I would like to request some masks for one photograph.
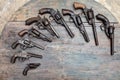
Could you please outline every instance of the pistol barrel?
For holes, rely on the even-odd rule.
[[[41,55],[31,53],[27,53],[29,56],[42,59],[43,56]]]

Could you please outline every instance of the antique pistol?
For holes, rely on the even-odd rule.
[[[27,76],[28,71],[31,70],[35,69],[41,65],[40,63],[31,63],[27,64],[27,65],[23,71],[23,75],[26,76]]]
[[[52,27],[50,22],[46,17],[42,18],[39,16],[37,17],[33,17],[26,20],[25,23],[26,25],[30,25],[34,23],[35,23],[36,27],[37,25],[39,29],[43,30],[47,30],[52,36],[57,36],[55,37],[60,38],[59,34],[58,34],[54,28]]]
[[[41,32],[34,28],[30,28],[32,29],[25,29],[19,32],[18,35],[21,37],[25,36],[27,34],[29,36],[35,37],[35,38],[44,40],[45,41],[52,42],[52,40],[45,35],[41,33]]]
[[[17,59],[22,62],[26,61],[27,60],[32,57],[37,58],[38,58],[42,59],[42,55],[35,54],[26,52],[24,51],[23,53],[23,51],[19,53],[16,53],[12,56],[10,61],[11,63],[15,63]]]
[[[17,46],[20,45],[20,48],[24,50],[28,48],[36,47],[40,49],[44,50],[44,47],[40,45],[39,45],[36,43],[26,38],[24,39],[20,39],[14,42],[11,47],[13,48],[11,49],[16,49]]]
[[[110,23],[108,19],[108,18],[101,14],[97,14],[99,15],[96,15],[97,20],[98,20],[102,21],[102,25],[100,26],[101,30],[105,32],[106,36],[110,39],[110,54],[113,55],[114,55],[114,31],[115,27],[110,25]]]
[[[40,15],[45,14],[47,13],[51,15],[49,16],[52,17],[55,21],[56,23],[60,24],[65,27],[66,30],[72,39],[74,36],[74,35],[70,28],[69,28],[61,14],[57,9],[57,11],[52,8],[43,8],[39,10],[39,14],[42,14]]]
[[[62,14],[65,15],[69,15],[75,25],[79,30],[83,36],[85,41],[88,42],[90,41],[87,33],[85,27],[79,14],[75,14],[72,10],[66,9],[62,9]]]
[[[96,46],[99,45],[97,34],[96,28],[94,14],[94,12],[91,7],[91,9],[86,8],[86,6],[84,4],[76,2],[75,1],[73,5],[75,9],[81,9],[84,14],[89,25],[92,25],[93,34],[94,36],[95,44]]]

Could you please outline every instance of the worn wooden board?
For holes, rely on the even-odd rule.
[[[93,0],[32,0],[26,4],[21,8],[17,11],[16,12],[11,18],[10,21],[24,21],[29,18],[32,17],[34,17],[38,15],[39,11],[39,9],[43,8],[47,8],[48,7],[53,8],[57,10],[57,8],[60,12],[62,8],[63,9],[66,9],[64,8],[72,10],[76,13],[82,13],[80,12],[82,11],[78,10],[75,11],[73,7],[73,2],[76,2],[74,1],[79,2],[84,4],[88,7],[86,8],[93,8],[93,9],[95,13],[95,15],[99,13],[103,14],[104,15],[112,22],[117,22],[116,18],[110,13],[112,12],[110,12],[103,6],[99,3],[98,3]],[[84,21],[84,15],[82,14],[81,16]],[[67,18],[66,20],[68,20]]]
[[[5,71],[9,76],[8,78],[12,80],[31,80],[35,79],[47,80],[45,79],[52,80],[59,80],[63,79],[74,80],[89,80],[93,80],[97,78],[97,80],[104,79],[102,80],[107,80],[112,79],[110,80],[119,79],[120,77],[119,78],[120,72],[119,73],[120,64],[120,58],[119,60],[120,55],[119,52],[120,54],[119,48],[120,50],[120,41],[119,37],[120,37],[118,34],[120,29],[118,28],[116,28],[115,33],[115,50],[116,52],[114,56],[110,56],[109,49],[109,41],[99,28],[97,28],[99,41],[100,44],[97,48],[94,44],[94,42],[91,27],[88,27],[86,28],[89,35],[91,41],[88,43],[84,42],[84,41],[81,35],[77,29],[75,27],[68,23],[73,31],[75,35],[75,38],[71,39],[67,34],[63,27],[57,26],[55,26],[55,27],[61,36],[60,40],[55,38],[52,43],[50,43],[39,40],[33,38],[32,40],[36,42],[41,45],[44,45],[46,49],[43,51],[35,48],[31,49],[28,49],[25,51],[32,52],[43,55],[43,59],[39,60],[40,59],[30,59],[30,60],[23,63],[18,62],[15,64],[10,64],[9,61],[11,57],[14,53],[16,50],[12,50],[10,47],[11,43],[13,43],[16,39],[20,39],[19,38],[17,34],[19,31],[25,28],[28,28],[28,26],[24,26],[24,22],[11,22],[7,24],[5,29],[3,33],[4,35],[3,34],[4,37],[2,38],[5,43],[3,46],[5,47],[6,53],[3,49],[3,55],[4,55],[2,59],[6,58],[5,59],[5,64],[3,61],[4,65],[8,68],[5,69],[9,70],[7,72]],[[41,66],[37,69],[29,72],[27,77],[23,77],[22,72],[26,64],[30,62],[40,62],[41,64]],[[1,64],[3,68],[4,68],[3,64]],[[17,48],[17,50],[21,50],[18,48]],[[5,73],[2,74],[6,75]],[[61,31],[62,29],[62,33]]]
[[[72,39],[70,38],[67,33],[63,27],[52,22],[52,24],[57,31],[60,35],[61,37],[60,39],[54,38],[48,33],[46,32],[43,33],[45,34],[53,39],[53,43],[50,43],[40,40],[33,38],[30,40],[34,41],[39,44],[45,46],[46,50],[41,50],[34,48],[25,50],[28,52],[33,52],[37,54],[41,54],[43,55],[43,59],[36,59],[32,58],[29,60],[22,63],[17,61],[15,64],[11,64],[10,61],[11,56],[16,52],[22,49],[18,48],[15,50],[11,50],[11,44],[16,40],[21,38],[16,34],[23,29],[30,28],[30,26],[25,26],[24,20],[30,17],[35,16],[39,8],[39,7],[43,7],[48,6],[48,2],[50,7],[62,9],[66,6],[71,9],[71,4],[72,4],[74,0],[68,1],[70,0],[59,0],[61,1],[55,0],[50,0],[52,1],[46,0],[47,1],[39,0],[32,0],[18,11],[14,14],[10,21],[6,25],[1,38],[1,42],[2,42],[0,47],[1,51],[0,58],[0,80],[102,80],[119,80],[120,78],[120,49],[120,37],[119,33],[120,29],[119,26],[114,25],[116,26],[115,33],[115,50],[116,52],[114,56],[110,56],[109,47],[110,46],[109,41],[106,36],[100,29],[99,27],[100,23],[96,23],[97,27],[98,36],[100,45],[99,46],[95,46],[91,27],[86,24],[84,25],[88,26],[86,28],[88,35],[89,33],[90,42],[88,43],[85,42],[82,36],[78,30],[74,25],[75,24],[71,23],[67,22],[67,23],[70,27],[75,35],[76,36]],[[104,11],[103,14],[109,15],[111,22],[116,22],[116,19],[111,15],[109,11],[108,11],[99,4],[95,2],[92,2],[92,0],[76,0],[85,3],[89,6],[94,5],[95,10],[100,12]],[[32,70],[28,72],[28,76],[24,77],[22,74],[22,72],[28,62],[40,62],[41,66],[34,70]],[[65,17],[66,21],[69,18]],[[102,7],[101,9],[99,8]]]

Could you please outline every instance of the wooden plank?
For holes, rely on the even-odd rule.
[[[88,43],[85,42],[82,36],[79,32],[74,26],[74,25],[68,23],[68,24],[74,33],[75,34],[75,38],[71,39],[68,35],[64,28],[58,25],[59,26],[54,26],[60,35],[62,37],[59,39],[54,39],[52,43],[50,43],[39,40],[33,38],[32,40],[38,43],[39,44],[43,45],[47,48],[43,51],[35,48],[31,49],[27,49],[26,51],[44,55],[42,60],[31,58],[30,60],[26,61],[23,63],[17,61],[16,63],[12,65],[13,64],[8,63],[8,62],[10,58],[15,51],[10,48],[11,44],[17,39],[19,39],[19,37],[17,35],[18,32],[23,29],[28,28],[30,27],[28,26],[24,26],[24,22],[11,22],[7,24],[5,29],[4,30],[2,39],[4,44],[5,50],[7,50],[6,54],[4,55],[8,56],[5,60],[6,64],[3,65],[8,66],[7,71],[8,69],[8,73],[12,76],[9,76],[9,79],[22,80],[42,79],[43,80],[59,80],[63,79],[74,80],[81,80],[79,79],[88,80],[97,80],[95,79],[100,80],[100,79],[107,80],[112,79],[110,80],[118,79],[120,78],[119,75],[120,61],[119,56],[120,58],[120,50],[119,52],[120,46],[120,35],[118,35],[120,28],[116,28],[115,33],[115,48],[116,52],[114,56],[110,56],[109,49],[109,41],[106,37],[104,33],[98,28],[97,29],[100,46],[95,46],[94,43],[92,31],[91,27],[86,27],[86,29],[89,35],[91,41]],[[29,72],[27,77],[23,77],[22,74],[22,72],[27,63],[29,63],[30,62],[40,62],[41,64],[41,66],[37,69]],[[48,33],[44,33],[47,35],[50,37],[51,37]],[[17,50],[20,50],[18,47]],[[110,75],[109,76],[109,77],[106,76]]]
[[[62,8],[66,8],[71,9],[73,10],[72,5],[74,1],[75,0],[31,0],[30,2],[25,5],[15,13],[8,23],[6,25],[1,38],[0,51],[1,49],[0,56],[0,80],[119,80],[120,78],[120,50],[119,52],[120,46],[120,37],[119,33],[120,29],[119,25],[115,25],[116,29],[115,30],[115,50],[116,52],[114,56],[110,56],[109,48],[110,46],[109,41],[104,33],[104,32],[101,31],[99,27],[100,23],[96,23],[97,27],[98,36],[100,45],[99,46],[95,46],[92,32],[92,28],[89,25],[85,24],[88,35],[89,35],[90,41],[89,43],[86,43],[78,30],[74,25],[75,24],[67,22],[71,29],[75,35],[76,36],[72,39],[71,39],[63,27],[54,23],[52,23],[52,24],[61,37],[60,39],[54,38],[47,32],[41,31],[45,34],[53,39],[53,43],[50,43],[40,40],[33,38],[32,39],[32,40],[41,45],[45,46],[46,50],[40,50],[35,48],[24,50],[28,52],[33,52],[37,54],[41,54],[43,55],[43,59],[36,59],[32,58],[29,60],[22,63],[18,61],[14,64],[11,64],[10,61],[11,56],[17,51],[22,50],[18,47],[16,51],[11,49],[11,44],[16,40],[21,38],[17,35],[20,30],[30,28],[30,26],[26,26],[24,25],[24,21],[30,17],[37,16],[38,12],[39,9],[43,7],[50,7],[55,8],[61,10]],[[94,11],[95,9],[95,14],[99,13],[99,12],[105,15],[109,18],[111,22],[117,22],[117,21],[112,14],[101,5],[97,3],[92,0],[78,0],[76,1],[84,3],[89,7],[93,7]],[[34,70],[32,70],[28,72],[28,76],[24,77],[22,74],[23,69],[25,68],[26,64],[31,62],[40,62],[41,66]],[[68,21],[68,17],[64,17],[66,21]],[[77,14],[81,11],[76,11]],[[82,17],[85,21],[83,14]]]

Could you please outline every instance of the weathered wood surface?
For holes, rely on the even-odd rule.
[[[58,4],[58,0],[53,0],[49,1],[38,0],[34,1],[35,0],[32,1],[27,4],[17,12],[13,16],[10,21],[6,25],[1,38],[1,42],[2,42],[0,47],[1,51],[0,58],[0,80],[120,80],[120,37],[119,33],[120,29],[118,26],[114,26],[116,27],[115,32],[115,50],[116,52],[114,56],[110,56],[109,47],[110,46],[109,41],[104,33],[104,32],[101,31],[99,27],[97,27],[98,36],[100,45],[99,46],[95,46],[91,27],[86,27],[86,29],[89,35],[90,41],[89,43],[86,43],[78,30],[74,25],[73,23],[67,23],[70,27],[75,35],[76,36],[72,39],[70,38],[67,33],[63,27],[54,23],[53,24],[53,25],[61,37],[60,39],[54,38],[52,38],[52,37],[49,33],[45,32],[43,33],[45,34],[53,39],[53,43],[50,43],[40,40],[33,38],[31,39],[41,45],[45,46],[46,50],[40,50],[35,48],[25,50],[28,52],[33,52],[37,54],[41,54],[43,55],[43,59],[36,59],[32,58],[29,60],[22,63],[18,61],[14,64],[10,64],[10,59],[11,57],[15,52],[20,50],[20,48],[15,49],[17,50],[12,50],[10,46],[16,40],[21,38],[16,34],[23,29],[30,28],[30,26],[26,26],[25,27],[24,22],[20,22],[18,21],[23,21],[28,18],[33,16],[37,16],[37,11],[41,6],[43,7],[48,6],[46,1],[48,1],[49,6],[60,9],[65,7],[65,5],[69,8],[73,2],[75,0],[73,0],[66,2],[66,0],[60,0],[59,3]],[[22,72],[28,62],[40,62],[41,66],[34,70],[32,70],[28,72],[28,76],[24,77],[22,74]],[[116,22],[116,20],[107,10],[102,8],[103,9],[98,10],[100,5],[98,7],[98,3],[93,2],[89,2],[93,0],[82,0],[83,3],[87,2],[86,4],[90,6],[94,5],[97,11],[103,10],[104,12],[102,13],[109,15],[109,17],[112,22]],[[95,25],[99,26],[99,22]],[[56,2],[56,5],[52,4]],[[46,3],[46,4],[42,4],[42,3]],[[66,20],[68,19],[66,16]],[[23,11],[25,10],[26,12]]]
[[[65,9],[65,8],[67,9],[74,10],[76,14],[77,13],[82,13],[80,12],[82,11],[78,10],[75,11],[73,7],[73,2],[77,1],[82,3],[85,4],[86,4],[87,8],[93,8],[94,11],[95,9],[94,13],[95,11],[95,15],[99,13],[103,14],[107,17],[108,17],[111,22],[117,22],[116,18],[105,8],[100,4],[96,2],[93,0],[32,0],[26,4],[15,13],[10,20],[11,21],[24,21],[29,18],[32,17],[34,17],[38,15],[39,11],[39,9],[48,7],[60,10],[61,12],[61,9]],[[84,19],[84,15],[81,15],[83,19]]]
[[[3,73],[1,74],[5,75],[8,74],[8,80],[34,80],[32,79],[38,80],[36,79],[44,80],[48,79],[49,80],[60,80],[64,79],[71,80],[93,80],[102,80],[100,79],[106,80],[110,80],[108,79],[115,80],[113,79],[118,80],[120,79],[120,70],[119,72],[120,66],[120,50],[119,52],[120,46],[120,38],[119,40],[120,35],[118,35],[120,29],[118,28],[116,28],[115,33],[115,50],[116,52],[114,56],[110,56],[109,49],[109,41],[104,34],[104,33],[101,32],[99,28],[97,28],[100,45],[97,48],[94,44],[94,42],[91,27],[88,27],[86,28],[90,38],[90,43],[85,43],[84,40],[79,32],[76,28],[70,24],[68,25],[71,25],[70,27],[73,31],[75,35],[75,38],[73,39],[70,38],[66,32],[63,27],[57,26],[55,27],[60,35],[61,35],[61,38],[59,39],[54,39],[52,43],[49,43],[39,40],[33,38],[32,40],[40,44],[45,46],[46,50],[43,51],[35,48],[31,49],[28,49],[25,51],[32,52],[43,55],[43,59],[39,60],[40,59],[30,59],[30,60],[23,63],[17,62],[14,64],[10,64],[9,62],[12,55],[14,54],[15,50],[12,50],[10,47],[11,43],[13,43],[16,39],[20,39],[19,38],[17,35],[17,33],[21,30],[25,28],[28,28],[28,26],[24,26],[24,23],[20,22],[12,22],[7,24],[5,29],[3,33],[3,39],[5,43],[5,45],[2,45],[6,48],[6,52],[5,53],[4,48],[1,52],[3,51],[3,55],[1,59],[3,59],[0,61],[4,64],[1,64],[1,68],[3,68]],[[30,62],[40,62],[41,64],[41,66],[37,69],[29,72],[27,77],[23,77],[22,74],[22,72],[26,64]],[[18,47],[17,50],[20,50]],[[6,71],[5,69],[6,67]],[[5,70],[5,74],[4,72]]]

